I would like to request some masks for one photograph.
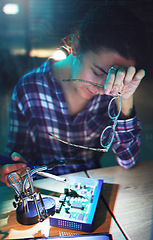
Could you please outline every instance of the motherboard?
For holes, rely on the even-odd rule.
[[[64,189],[64,193],[61,194],[56,205],[55,212],[54,216],[50,216],[50,225],[53,226],[81,231],[88,232],[92,232],[92,225],[95,213],[99,198],[100,194],[102,188],[103,180],[98,179],[84,178],[72,176],[70,176],[69,179],[67,188]]]

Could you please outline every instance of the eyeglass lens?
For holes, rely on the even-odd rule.
[[[108,107],[108,114],[111,119],[113,119],[113,120],[118,118],[120,114],[121,110],[121,100],[120,96],[116,96],[118,97],[115,97],[111,99],[109,104]],[[116,104],[115,103],[116,99],[119,99],[120,101],[120,108],[118,109],[116,108]]]
[[[101,146],[107,148],[105,147],[110,146],[113,140],[115,132],[114,131],[113,125],[111,126],[109,126],[105,128],[100,137],[100,142]]]

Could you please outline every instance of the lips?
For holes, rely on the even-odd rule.
[[[88,88],[85,87],[80,89],[80,93],[82,97],[89,100],[90,99],[97,94],[95,93]]]
[[[88,92],[91,96],[95,96],[93,95],[97,94],[93,92],[87,88],[86,88]]]

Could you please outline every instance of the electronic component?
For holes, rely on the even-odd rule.
[[[16,208],[16,213],[17,219],[19,223],[28,225],[30,224],[34,224],[38,222],[44,221],[49,215],[53,215],[55,211],[55,201],[54,199],[50,197],[46,198],[42,198],[40,193],[36,193],[34,189],[33,182],[33,176],[36,174],[46,177],[49,177],[59,181],[66,182],[66,179],[49,173],[42,172],[53,168],[58,165],[84,164],[84,160],[70,161],[57,161],[56,159],[52,159],[48,164],[41,166],[30,166],[26,160],[22,161],[20,161],[26,163],[28,167],[26,169],[26,174],[23,178],[17,172],[13,172],[9,174],[7,178],[8,182],[15,192],[16,193],[15,200],[12,205]],[[0,165],[10,164],[15,162],[9,157],[5,157],[0,155]],[[66,196],[66,194],[64,198],[62,195],[60,200],[62,204],[64,203]],[[60,212],[61,208],[62,205],[58,205],[56,212]]]
[[[55,213],[53,216],[50,216],[50,225],[53,226],[65,228],[82,231],[88,232],[92,232],[92,224],[100,194],[103,182],[103,180],[95,179],[91,179],[71,176],[69,178],[69,183],[68,187],[64,189],[64,193],[59,196],[58,202],[56,206]]]
[[[43,166],[37,167],[31,170],[28,166],[26,169],[26,174],[23,180],[17,172],[10,173],[7,179],[9,184],[14,190],[16,194],[15,200],[12,205],[16,208],[17,221],[22,224],[27,225],[34,224],[38,222],[44,221],[50,215],[50,225],[65,228],[88,232],[92,232],[92,224],[98,201],[102,186],[103,180],[76,177],[72,176],[69,177],[69,185],[64,189],[64,193],[60,194],[59,200],[55,208],[55,201],[52,197],[42,198],[41,193],[36,193],[34,189],[33,182],[33,175],[39,172],[41,172],[47,169],[47,165]]]

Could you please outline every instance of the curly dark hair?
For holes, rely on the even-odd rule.
[[[85,19],[81,23],[79,27],[80,45],[80,51],[85,52],[89,50],[96,52],[97,50],[105,48],[111,50],[116,51],[122,56],[128,59],[133,59],[137,64],[141,64],[143,60],[146,51],[145,46],[146,48],[146,34],[144,26],[142,22],[133,12],[128,10],[124,7],[119,5],[111,5],[109,6],[100,6],[91,11]]]

